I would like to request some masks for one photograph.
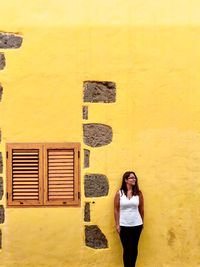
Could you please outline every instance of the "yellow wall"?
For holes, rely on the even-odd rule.
[[[23,37],[23,45],[19,50],[5,50],[7,67],[0,73],[0,81],[4,89],[3,98],[0,104],[0,124],[3,139],[0,148],[4,156],[4,187],[6,182],[5,169],[5,142],[82,142],[82,148],[87,148],[82,141],[82,130],[83,80],[115,81],[117,85],[117,102],[112,104],[89,104],[89,122],[96,122],[108,124],[113,128],[113,142],[107,146],[99,148],[91,148],[91,163],[89,169],[82,169],[81,189],[82,193],[82,204],[80,208],[6,208],[5,223],[1,226],[3,238],[3,248],[0,252],[0,267],[38,267],[42,266],[77,267],[112,267],[122,266],[122,255],[120,243],[114,227],[113,212],[113,197],[120,184],[123,171],[134,169],[138,175],[145,198],[145,227],[140,241],[138,267],[200,267],[199,247],[200,243],[199,221],[200,165],[200,54],[199,1],[179,0],[162,1],[146,0],[127,1],[67,0],[34,1],[20,0],[1,0],[0,19],[0,31],[20,33]],[[95,203],[91,205],[91,224],[97,224],[106,236],[110,247],[103,250],[94,250],[85,246],[84,239],[84,223],[83,218],[85,197],[83,187],[83,177],[86,172],[94,172],[106,174],[109,179],[110,189],[108,196],[94,199]],[[5,195],[0,204],[6,205]]]

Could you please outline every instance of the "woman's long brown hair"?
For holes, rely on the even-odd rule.
[[[122,195],[124,193],[127,197],[127,188],[126,184],[125,179],[127,180],[131,173],[132,174],[133,174],[136,179],[135,185],[133,185],[132,190],[134,196],[136,195],[140,195],[141,191],[140,191],[138,183],[138,179],[136,175],[133,171],[128,171],[123,174],[121,187],[120,190]]]

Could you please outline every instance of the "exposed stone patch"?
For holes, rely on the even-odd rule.
[[[2,199],[3,195],[3,180],[1,176],[0,178],[0,201]]]
[[[89,226],[85,226],[85,240],[86,246],[96,249],[108,248],[108,242],[105,236],[102,232],[97,225],[93,225]]]
[[[0,224],[4,223],[5,218],[5,214],[3,205],[0,205]]]
[[[116,101],[116,84],[112,82],[108,81],[101,81],[103,82],[97,81],[85,81],[83,85],[84,87],[84,102],[90,102],[97,103],[101,102],[106,103],[111,103]]]
[[[0,84],[0,102],[2,100],[3,88]]]
[[[0,70],[4,69],[5,65],[6,65],[5,61],[5,57],[3,53],[0,53]]]
[[[0,228],[0,249],[2,249],[2,232]]]
[[[83,106],[83,119],[86,120],[88,119],[88,106]]]
[[[85,196],[88,197],[99,197],[108,195],[109,187],[108,180],[106,176],[101,174],[86,174],[84,177],[84,184]]]
[[[14,34],[6,33],[0,33],[0,48],[7,49],[13,48],[17,48],[21,47],[22,41],[23,41],[22,37],[18,36]]]
[[[90,222],[90,202],[86,202],[85,204],[84,211],[84,221],[89,222]]]
[[[86,149],[84,149],[84,168],[88,168],[90,164],[90,151]]]
[[[0,173],[4,172],[3,171],[3,164],[2,153],[0,151]]]
[[[85,124],[83,125],[83,129],[84,143],[89,146],[94,147],[100,147],[108,144],[111,143],[113,135],[112,128],[109,126],[104,124],[92,123],[90,124]]]

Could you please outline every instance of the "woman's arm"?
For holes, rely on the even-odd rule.
[[[117,232],[120,233],[119,217],[119,211],[120,205],[119,196],[119,192],[117,192],[114,199],[114,215],[116,227]]]
[[[143,221],[144,221],[144,200],[142,192],[140,192],[139,197],[139,211]]]

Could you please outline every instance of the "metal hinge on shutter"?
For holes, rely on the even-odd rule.
[[[79,191],[78,193],[78,199],[80,199],[80,195],[81,195]]]
[[[8,151],[6,151],[6,157],[8,160]]]
[[[80,158],[80,151],[78,151],[78,158]]]
[[[8,199],[8,191],[6,194],[6,198]]]

